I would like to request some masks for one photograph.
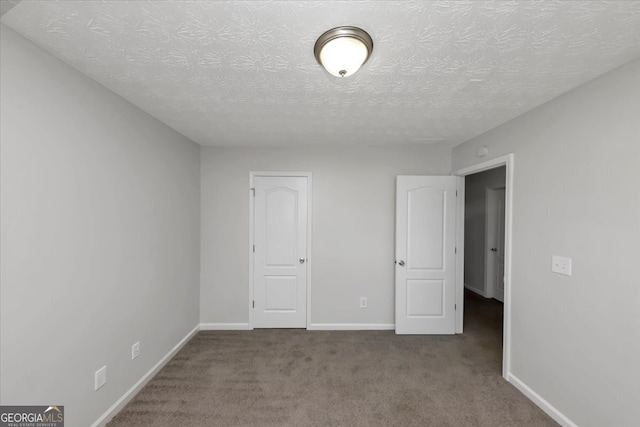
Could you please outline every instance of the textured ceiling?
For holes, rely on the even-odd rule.
[[[22,1],[2,17],[2,22],[196,142],[216,146],[285,146],[319,144],[361,144],[381,146],[412,143],[461,143],[614,68],[640,56],[640,1],[179,1]],[[373,56],[355,76],[342,79],[331,77],[316,62],[312,52],[316,38],[326,30],[339,25],[355,25],[367,30],[374,40]]]
[[[0,17],[2,16],[18,4],[21,0],[0,0]]]

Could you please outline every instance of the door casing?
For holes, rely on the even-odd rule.
[[[504,249],[505,255],[504,278],[504,310],[503,333],[503,353],[502,374],[506,381],[510,381],[511,369],[511,324],[512,258],[512,235],[513,201],[514,154],[510,153],[463,168],[453,171],[451,175],[465,176],[503,166],[506,166],[505,183],[505,236]],[[464,204],[460,203],[458,213],[457,243],[458,247],[457,267],[460,271],[460,280],[456,281],[458,307],[463,307],[464,297],[464,282],[462,278],[464,266]],[[458,333],[462,333],[463,310],[458,310],[456,320]]]
[[[307,267],[306,286],[306,293],[307,297],[306,306],[306,329],[309,329],[311,322],[311,279],[313,259],[311,251],[312,246],[311,242],[312,230],[312,172],[291,172],[269,171],[251,171],[249,179],[249,204],[250,212],[249,227],[250,231],[249,236],[249,299],[248,303],[249,319],[249,329],[254,330],[254,313],[253,309],[254,293],[254,257],[253,246],[255,242],[255,229],[254,182],[256,177],[303,177],[307,178],[307,234],[306,263]]]

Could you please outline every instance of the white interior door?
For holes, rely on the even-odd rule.
[[[495,190],[496,218],[496,237],[495,246],[491,250],[494,256],[495,272],[494,278],[495,282],[494,287],[494,298],[504,303],[504,263],[505,219],[505,189]]]
[[[486,271],[485,284],[485,296],[488,298],[494,298],[502,302],[504,301],[504,270],[505,258],[504,254],[505,232],[505,189],[488,189],[486,201],[486,260],[485,265]]]
[[[396,334],[455,334],[455,285],[456,189],[458,181],[463,178],[450,176],[397,176],[396,211]]]
[[[254,328],[306,328],[307,286],[307,234],[308,220],[307,177],[260,177],[254,177],[254,238],[255,242],[254,265]]]

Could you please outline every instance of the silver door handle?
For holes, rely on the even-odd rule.
[[[305,262],[305,258],[300,258],[299,260],[300,264],[303,264]]]
[[[397,263],[401,266],[404,266],[405,264],[406,263],[402,260],[401,260]]]

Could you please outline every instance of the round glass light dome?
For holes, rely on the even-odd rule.
[[[373,43],[369,35],[364,31],[358,28],[352,27],[338,27],[324,33],[317,41],[314,49],[315,55],[319,63],[331,74],[337,77],[344,77],[349,76],[357,72],[370,56],[373,47]]]

